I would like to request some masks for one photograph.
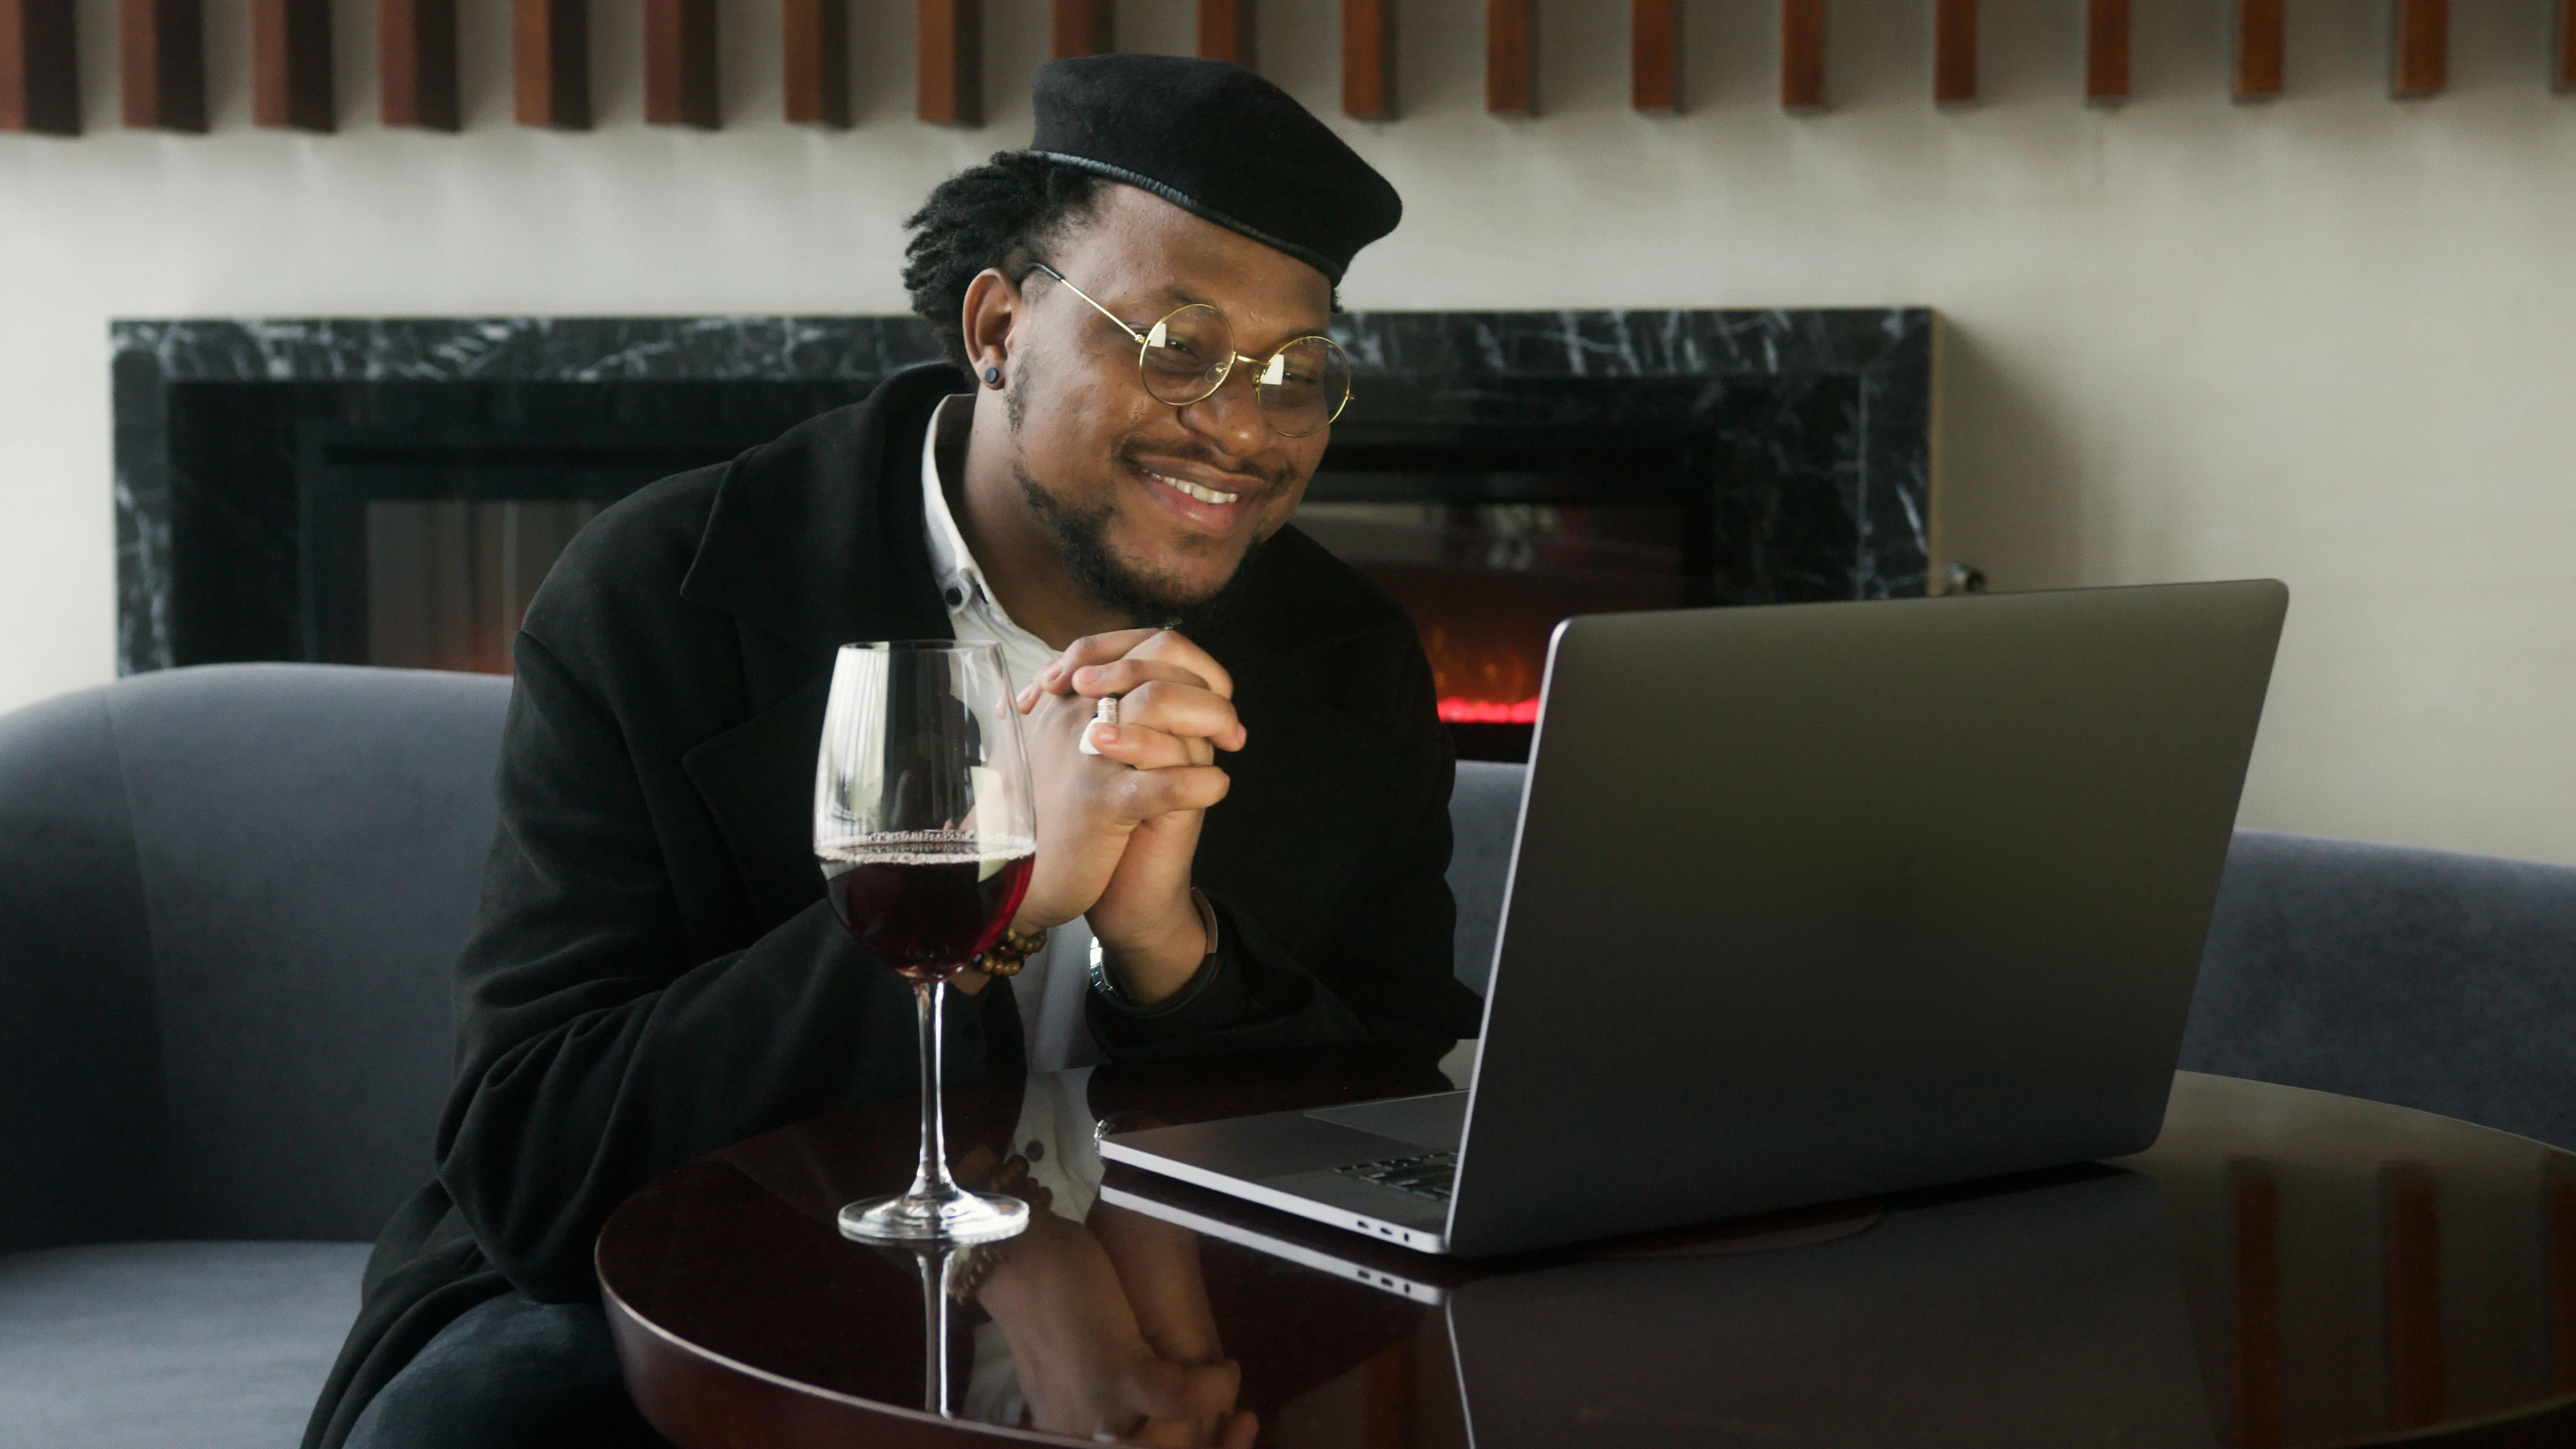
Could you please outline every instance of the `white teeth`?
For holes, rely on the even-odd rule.
[[[1200,501],[1216,505],[1228,505],[1237,502],[1240,495],[1208,488],[1150,470],[1143,470],[1151,476]]]

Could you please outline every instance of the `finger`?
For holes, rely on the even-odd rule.
[[[1205,741],[1186,739],[1149,727],[1122,723],[1116,726],[1095,722],[1089,728],[1088,737],[1097,755],[1144,772],[1211,763],[1214,750]]]
[[[1179,666],[1205,678],[1210,689],[1229,700],[1234,692],[1231,676],[1205,649],[1176,630],[1165,629],[1153,632],[1150,637],[1122,652],[1122,657],[1142,658]]]
[[[1140,821],[1176,811],[1207,809],[1220,802],[1231,787],[1226,771],[1213,766],[1189,766],[1129,772],[1114,783],[1114,807],[1123,818]]]
[[[1224,1449],[1253,1449],[1259,1430],[1259,1418],[1252,1410],[1242,1409],[1228,1416],[1220,1429],[1217,1442]]]
[[[1032,683],[1045,691],[1061,694],[1070,692],[1069,677],[1074,670],[1119,659],[1144,644],[1160,631],[1152,629],[1131,629],[1088,636],[1075,640],[1054,660],[1040,670]]]
[[[1223,749],[1238,750],[1246,740],[1246,733],[1230,701],[1210,691],[1185,684],[1152,681],[1121,697],[1118,722],[1157,729],[1171,735],[1205,739]]]
[[[1131,656],[1104,664],[1085,666],[1070,673],[1069,679],[1074,692],[1095,698],[1105,695],[1125,695],[1149,682],[1165,681],[1206,689],[1212,688],[1207,676],[1168,661]]]

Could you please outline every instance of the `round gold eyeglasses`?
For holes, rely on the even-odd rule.
[[[1139,346],[1139,371],[1148,394],[1167,404],[1184,407],[1213,397],[1240,362],[1252,365],[1255,399],[1276,432],[1291,439],[1309,436],[1330,425],[1346,406],[1351,394],[1351,364],[1344,350],[1327,337],[1310,335],[1293,339],[1264,359],[1236,353],[1229,323],[1221,310],[1204,302],[1179,307],[1140,332],[1044,263],[1033,263],[1033,270],[1045,273],[1102,314]]]

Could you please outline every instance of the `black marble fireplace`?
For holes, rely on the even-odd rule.
[[[936,355],[927,333],[910,318],[132,321],[114,328],[120,667],[127,672],[206,662],[284,659],[504,670],[519,613],[566,538],[601,507],[658,476],[732,456],[815,412],[857,399],[891,370]],[[1349,314],[1336,327],[1358,368],[1357,386],[1298,524],[1383,582],[1416,616],[1463,754],[1516,759],[1525,750],[1549,628],[1572,612],[1911,595],[1926,592],[1931,314],[1908,310]]]

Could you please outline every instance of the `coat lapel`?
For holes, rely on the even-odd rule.
[[[886,638],[947,638],[952,632],[930,569],[921,510],[919,456],[930,413],[940,399],[963,388],[962,376],[944,364],[905,370],[888,378],[865,402],[814,418],[734,462],[725,477],[681,595],[691,602],[726,611],[741,625],[748,719],[684,752],[682,765],[725,837],[764,931],[821,898],[821,879],[810,846],[815,758],[836,650],[843,643]]]

